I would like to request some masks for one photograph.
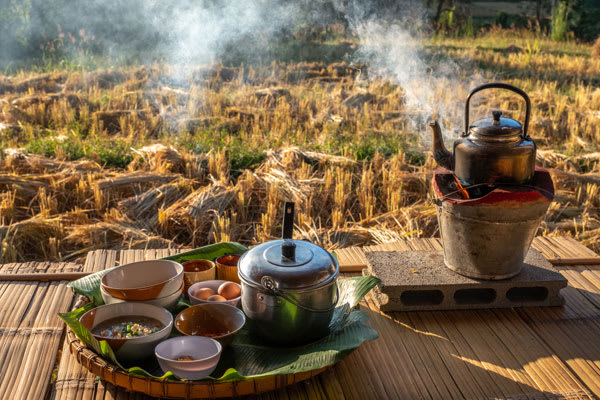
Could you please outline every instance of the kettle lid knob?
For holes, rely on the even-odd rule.
[[[502,115],[502,111],[497,110],[493,110],[495,111],[492,111],[493,119],[493,124],[495,125],[499,125],[500,123],[500,119]]]

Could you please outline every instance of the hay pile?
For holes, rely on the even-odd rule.
[[[63,162],[10,150],[0,162],[0,239],[1,243],[0,262],[48,259],[52,260],[79,259],[92,249],[150,248],[199,246],[221,240],[233,240],[252,244],[276,238],[280,233],[281,203],[289,199],[297,203],[296,237],[305,238],[331,249],[356,245],[382,243],[409,237],[429,237],[438,235],[435,211],[428,198],[433,162],[429,158],[421,168],[408,164],[403,153],[388,159],[376,156],[371,162],[358,162],[347,158],[291,148],[270,151],[263,162],[252,170],[246,170],[235,179],[221,169],[223,154],[215,152],[201,157],[177,152],[163,146],[156,146],[156,156],[147,148],[139,150],[143,157],[124,171],[107,170],[90,161]],[[558,189],[556,197],[538,233],[549,235],[572,235],[597,251],[600,234],[600,174],[593,172],[582,173],[575,168],[582,163],[554,153],[539,151],[538,162],[550,168]],[[590,155],[588,165],[597,166],[596,159]]]
[[[78,260],[89,250],[101,248],[191,247],[230,239],[251,245],[279,237],[282,202],[297,202],[296,237],[309,239],[329,249],[386,242],[409,237],[431,237],[439,234],[433,205],[429,201],[431,177],[435,164],[429,155],[392,153],[391,148],[417,149],[423,138],[417,126],[424,125],[422,110],[407,108],[404,89],[383,79],[366,79],[367,69],[345,63],[275,63],[269,66],[196,68],[184,74],[185,83],[158,65],[147,68],[0,77],[0,131],[3,147],[37,145],[32,151],[53,157],[30,154],[18,149],[7,149],[0,156],[0,262],[39,260]],[[538,164],[550,169],[557,184],[557,195],[538,233],[546,235],[571,235],[600,252],[600,153],[569,157],[551,150],[538,150]],[[568,140],[574,150],[597,142],[599,93],[579,84],[566,92],[544,82],[531,91],[536,140],[542,147],[556,147]],[[468,94],[440,85],[438,97],[450,115],[462,117],[462,104],[455,110],[456,100]],[[473,114],[485,115],[487,107],[518,111],[522,104],[498,95],[488,106],[474,106]],[[596,73],[597,67],[564,59],[561,69],[575,76]],[[348,157],[291,147],[292,142],[316,149],[332,149]],[[515,62],[521,60],[519,52],[509,57]],[[263,155],[261,150],[277,146]],[[65,161],[85,157],[86,161]]]

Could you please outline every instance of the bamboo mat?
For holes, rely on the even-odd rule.
[[[66,282],[37,282],[3,281],[0,285],[0,399],[42,399],[48,390],[57,354],[64,331],[64,323],[57,317],[57,312],[64,312],[70,309],[73,298],[71,290],[66,287]],[[78,271],[82,267],[68,263],[44,263],[0,264],[0,274],[37,274]]]
[[[561,398],[572,399],[600,398],[600,265],[566,265],[559,263],[558,270],[568,278],[569,286],[562,291],[567,301],[565,307],[439,312],[412,312],[380,314],[368,295],[361,307],[369,312],[370,323],[380,334],[379,339],[367,342],[345,359],[329,370],[307,381],[255,397],[267,399],[413,399],[480,399],[484,398],[547,399]],[[127,392],[98,380],[77,363],[64,344],[55,382],[48,394],[51,399],[145,399],[145,396]],[[0,382],[14,382],[7,392],[0,389],[0,399],[11,398],[20,390],[31,398],[40,398],[32,390],[48,380],[53,362],[39,362],[35,374],[20,376],[13,367],[4,368],[6,344],[0,341]],[[83,269],[90,272],[137,260],[157,258],[171,254],[168,250],[95,251],[89,254]],[[550,259],[589,259],[597,256],[575,241],[565,238],[536,238],[534,246]],[[27,285],[48,287],[55,283],[20,282],[0,285],[0,321],[7,319],[5,300],[17,293],[22,297]],[[436,239],[421,239],[399,242],[381,247],[397,250],[437,249],[440,245]],[[37,264],[23,264],[2,267],[24,272],[40,268]],[[11,315],[31,313],[30,307],[15,301]],[[36,308],[59,308],[39,297]],[[337,255],[343,264],[347,251]],[[62,303],[67,309],[72,297]],[[355,258],[362,254],[354,248]]]

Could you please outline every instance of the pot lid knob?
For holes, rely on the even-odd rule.
[[[282,260],[296,261],[295,260],[295,254],[296,246],[292,240],[285,240],[281,247],[282,253]]]

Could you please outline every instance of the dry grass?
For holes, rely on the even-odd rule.
[[[344,64],[300,64],[259,67],[198,69],[186,71],[187,81],[178,84],[164,66],[125,70],[0,77],[0,132],[4,153],[0,161],[0,262],[42,259],[77,259],[91,249],[198,246],[221,240],[234,240],[251,244],[275,238],[280,234],[281,205],[286,199],[297,202],[296,237],[306,238],[329,248],[381,243],[407,237],[428,237],[438,235],[435,211],[428,199],[434,162],[420,144],[430,133],[410,122],[420,113],[403,106],[404,89],[385,80],[361,80],[357,68]],[[442,50],[453,57],[473,60],[483,65],[494,65],[493,72],[528,91],[534,104],[531,132],[540,147],[537,163],[551,170],[558,193],[538,233],[542,235],[571,235],[600,252],[600,148],[599,88],[600,60],[588,56],[594,49],[577,44],[571,54],[558,54],[545,42],[539,52],[507,53],[463,40],[448,40]],[[496,106],[515,116],[524,110],[517,98],[501,95],[473,111],[479,115]],[[449,103],[468,94],[447,90],[440,81],[439,100]]]

